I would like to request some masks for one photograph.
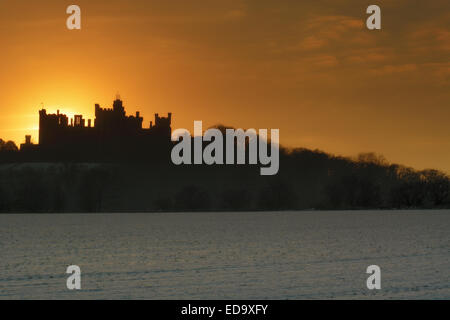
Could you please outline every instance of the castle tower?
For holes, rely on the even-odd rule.
[[[114,113],[119,114],[117,115],[125,116],[125,111],[123,105],[123,101],[119,99],[119,96],[117,96],[117,97],[113,104],[113,109]]]

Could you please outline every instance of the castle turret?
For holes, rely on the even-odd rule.
[[[122,100],[118,99],[116,99],[113,104],[113,110],[114,112],[123,116],[125,116],[125,111],[124,109]]]

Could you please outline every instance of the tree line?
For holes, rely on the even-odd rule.
[[[354,158],[334,156],[321,151],[301,148],[280,150],[280,170],[276,176],[260,176],[258,166],[247,165],[217,166],[176,166],[172,164],[121,163],[85,163],[65,162],[61,163],[15,162],[2,161],[12,152],[18,152],[12,143],[0,140],[0,212],[115,212],[192,211],[308,210],[395,209],[450,208],[450,179],[446,173],[434,169],[418,170],[389,162],[382,157],[373,153],[366,153]]]

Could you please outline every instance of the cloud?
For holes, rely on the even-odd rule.
[[[355,18],[350,16],[336,15],[315,15],[309,19],[306,23],[307,30],[308,29],[327,28],[331,26],[336,29],[342,31],[350,29],[360,29],[364,27],[362,19]]]
[[[401,65],[386,65],[379,68],[373,69],[372,68],[372,73],[376,75],[387,75],[391,74],[398,73],[412,72],[417,70],[418,66],[415,64],[405,64]]]
[[[346,61],[352,64],[374,64],[385,63],[389,61],[395,61],[396,56],[392,48],[382,47],[377,48],[369,48],[355,49],[349,50],[349,54],[345,58]]]
[[[448,62],[436,63],[427,63],[422,66],[431,73],[429,79],[436,82],[441,85],[450,85],[450,61],[446,61]]]
[[[450,16],[449,8],[442,10],[442,14],[437,16],[432,19],[428,19],[419,22],[412,26],[406,31],[406,35],[408,42],[408,46],[414,53],[419,55],[432,53],[433,55],[440,54],[448,55],[450,52],[450,24],[449,26]]]
[[[299,48],[305,50],[312,50],[319,49],[325,46],[327,42],[325,39],[321,39],[316,36],[312,35],[307,37],[300,43]]]
[[[338,41],[344,38],[349,38],[349,35],[358,31],[359,30],[364,30],[364,24],[362,18],[356,18],[348,16],[335,16],[326,15],[322,16],[315,16],[307,20],[305,24],[305,32],[312,34],[319,39],[324,40],[331,40]]]
[[[339,63],[338,59],[335,56],[331,55],[318,55],[305,59],[306,63],[318,67],[334,67],[338,65]]]
[[[426,26],[428,27],[421,28],[409,34],[409,39],[411,42],[411,47],[413,47],[415,52],[419,54],[423,53],[428,50],[431,50],[444,53],[450,53],[450,31],[448,28],[446,29],[440,26]]]
[[[243,9],[235,9],[228,11],[225,15],[225,19],[235,20],[239,20],[245,17],[246,15],[246,11]]]

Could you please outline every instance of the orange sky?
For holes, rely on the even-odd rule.
[[[194,120],[203,120],[205,127],[219,123],[244,128],[279,128],[281,143],[288,146],[301,146],[349,156],[371,151],[383,154],[388,160],[420,168],[432,167],[450,171],[450,2],[446,0],[420,1],[414,0],[376,1],[382,10],[382,31],[370,31],[365,28],[367,1],[226,0],[222,1],[200,0],[143,1],[137,0],[44,0],[34,1],[0,0],[0,7],[0,109],[0,138],[21,142],[25,134],[31,133],[37,139],[38,111],[42,103],[50,112],[58,109],[69,114],[80,113],[92,118],[95,102],[108,107],[119,91],[129,114],[140,110],[147,126],[155,112],[165,114],[170,111],[174,113],[173,128],[192,128]],[[82,30],[70,32],[66,27],[66,7],[71,4],[80,5],[82,12]]]

